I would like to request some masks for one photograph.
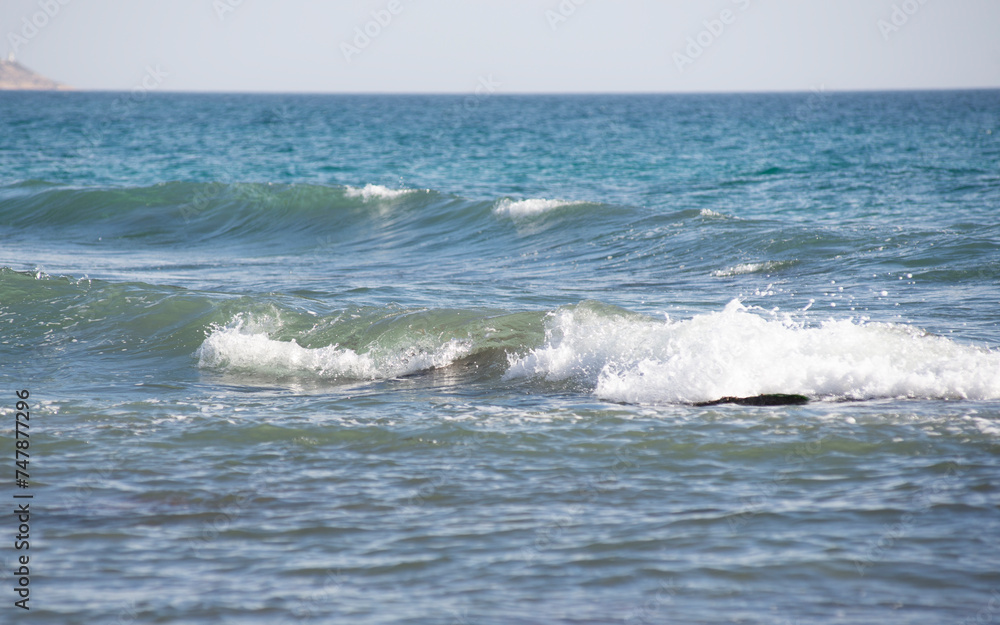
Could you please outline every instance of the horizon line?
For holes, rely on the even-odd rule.
[[[821,85],[818,89],[791,89],[676,91],[648,91],[644,90],[626,91],[524,91],[494,92],[481,99],[508,96],[648,96],[671,95],[764,95],[893,93],[945,92],[950,91],[999,91],[1000,86],[924,87],[901,87],[826,89]],[[160,94],[195,95],[275,95],[386,96],[469,96],[474,95],[471,91],[314,91],[304,90],[298,91],[174,89],[151,89],[142,91],[144,96]],[[98,88],[81,88],[61,83],[64,89],[0,89],[0,93],[30,92],[67,93],[85,93],[132,94],[136,89]]]

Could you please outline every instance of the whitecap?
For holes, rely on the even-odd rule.
[[[359,188],[350,186],[345,187],[345,193],[347,197],[354,198],[360,197],[365,203],[376,199],[395,199],[411,193],[419,192],[418,190],[405,188],[401,189],[393,189],[381,185],[367,184],[363,188]]]
[[[717,219],[738,219],[736,218],[716,211],[711,209],[702,209],[699,211],[699,215],[704,218]]]
[[[823,399],[853,399],[902,398],[1000,400],[1000,352],[962,344],[903,325],[832,319],[817,326],[748,308],[733,300],[723,311],[699,315],[684,321],[662,321],[646,317],[603,314],[583,306],[560,310],[549,322],[545,344],[510,362],[507,377],[538,377],[553,381],[570,380],[590,386],[596,396],[607,400],[638,404],[693,403],[731,396],[751,396],[770,393],[795,393]]]
[[[790,261],[765,261],[761,262],[741,263],[734,266],[714,271],[710,274],[714,277],[734,277],[740,275],[771,272],[787,268],[795,264]]]
[[[246,373],[269,376],[310,376],[325,379],[371,380],[392,378],[446,366],[470,353],[470,342],[456,339],[434,344],[427,341],[425,336],[415,337],[407,344],[388,346],[372,345],[363,353],[337,345],[310,348],[299,345],[295,340],[284,341],[271,338],[271,331],[280,325],[274,320],[249,320],[239,316],[228,325],[214,327],[197,351],[199,367],[219,370],[231,373]]]
[[[583,202],[552,199],[536,199],[514,200],[507,198],[503,198],[497,202],[494,208],[494,213],[498,215],[508,216],[513,218],[524,217],[541,214],[555,209],[563,207],[583,204]]]

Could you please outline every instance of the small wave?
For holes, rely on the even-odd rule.
[[[395,199],[411,193],[419,192],[419,190],[406,188],[400,189],[392,189],[381,185],[367,184],[362,188],[347,186],[345,188],[345,196],[352,198],[356,198],[360,197],[365,202],[381,199]]]
[[[197,351],[200,367],[232,373],[247,373],[269,376],[309,376],[331,380],[368,380],[387,379],[450,365],[470,352],[470,342],[456,339],[433,345],[417,340],[405,345],[386,346],[370,345],[369,351],[362,353],[336,344],[322,347],[310,348],[299,345],[295,339],[285,341],[273,339],[270,335],[281,325],[275,319],[251,319],[239,316],[228,325],[214,327]]]
[[[754,176],[771,176],[785,173],[788,171],[785,169],[777,166],[774,166],[759,170],[753,173]]]
[[[605,314],[584,305],[559,311],[550,321],[545,344],[511,361],[507,377],[538,377],[554,381],[571,380],[590,386],[599,398],[630,403],[695,403],[730,396],[750,396],[774,393],[796,393],[816,398],[853,400],[887,398],[958,399],[1000,399],[1000,353],[963,345],[901,325],[839,320],[812,327],[788,318],[769,317],[733,301],[721,312],[699,315],[687,321],[662,321],[630,314]]]
[[[728,215],[709,209],[702,209],[699,211],[699,215],[704,218],[713,219],[736,219],[738,218]]]
[[[583,202],[552,199],[536,199],[512,200],[508,198],[504,198],[497,202],[494,209],[495,214],[512,217],[512,218],[523,217],[541,214],[558,208],[583,204]]]
[[[713,271],[711,275],[714,277],[731,277],[748,274],[774,272],[782,270],[796,265],[795,261],[763,261],[765,262],[747,263],[743,263],[724,269]]]
[[[366,223],[380,212],[370,210],[371,206],[390,207],[419,221],[426,213],[422,209],[441,199],[440,195],[428,190],[412,189],[391,189],[376,185],[360,187],[297,184],[168,182],[148,187],[107,188],[71,188],[44,184],[0,186],[0,223],[22,230],[43,230],[49,239],[64,238],[75,241],[116,240],[137,245],[170,245],[200,243],[220,244],[252,241],[288,247],[312,243],[317,236],[326,241],[334,240],[353,225]],[[472,204],[457,197],[454,210],[460,211]]]

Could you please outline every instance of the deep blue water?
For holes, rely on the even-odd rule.
[[[971,623],[1000,615],[1000,91],[909,93],[639,96],[338,96],[72,93],[0,93],[0,384],[4,437],[13,460],[15,389],[31,391],[32,622],[47,623],[838,623]],[[715,399],[775,393],[805,394],[810,403],[796,406],[696,406]],[[14,615],[15,549],[4,550],[5,612]]]

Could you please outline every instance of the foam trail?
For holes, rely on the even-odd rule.
[[[675,322],[625,315],[603,314],[584,305],[557,312],[549,322],[546,344],[511,362],[507,377],[540,377],[550,380],[574,380],[591,386],[599,398],[630,403],[698,403],[725,397],[740,397],[777,393],[792,393],[827,399],[917,398],[1000,400],[1000,352],[963,345],[903,325],[834,320],[812,327],[788,318],[768,317],[733,301],[722,311]]]

